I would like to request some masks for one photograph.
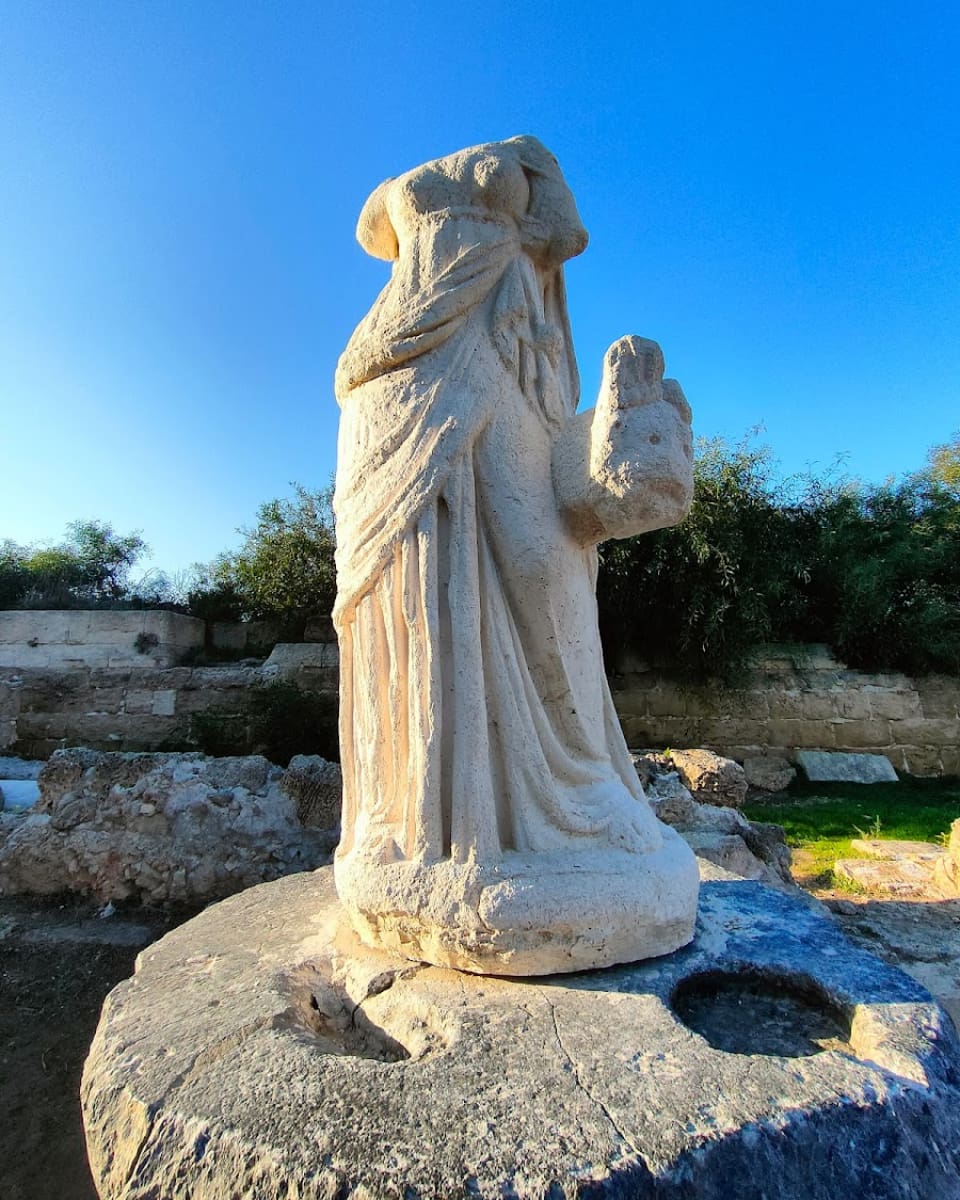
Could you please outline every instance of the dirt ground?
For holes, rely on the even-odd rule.
[[[78,1096],[81,1071],[106,993],[132,973],[138,950],[193,914],[150,912],[134,906],[100,918],[97,904],[62,897],[52,900],[32,898],[0,899],[0,1149],[0,1200],[97,1200],[86,1162]],[[820,892],[819,897],[832,909],[850,937],[883,958],[906,969],[938,996],[955,1020],[960,1020],[960,901],[897,901]]]
[[[0,1200],[97,1200],[87,1166],[78,1099],[80,1074],[105,996],[117,983],[132,974],[138,951],[191,914],[150,912],[137,908],[100,918],[95,903],[62,898],[0,898]]]

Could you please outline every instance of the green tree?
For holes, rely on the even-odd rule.
[[[83,520],[69,524],[65,541],[53,547],[22,546],[10,540],[5,541],[0,549],[0,604],[7,608],[52,608],[100,606],[123,602],[131,596],[130,570],[149,549],[139,533],[119,535],[107,521]]]
[[[237,552],[223,555],[206,570],[206,576],[190,595],[190,610],[198,613],[213,606],[248,619],[278,618],[292,624],[330,613],[336,593],[334,554],[335,544],[331,489],[311,491],[299,484],[294,484],[294,499],[274,499],[259,506],[254,527],[240,529],[245,541]]]
[[[954,434],[950,442],[933,447],[929,453],[927,469],[924,473],[933,484],[938,484],[960,500],[960,432]]]
[[[811,639],[828,641],[849,665],[866,669],[898,669],[913,673],[960,670],[960,496],[926,470],[897,483],[851,489],[821,505],[816,513],[817,537],[802,629]]]

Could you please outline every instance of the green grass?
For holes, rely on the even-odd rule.
[[[851,841],[862,836],[889,839],[937,842],[942,840],[954,819],[960,817],[960,779],[915,779],[907,777],[898,783],[866,785],[794,783],[784,800],[778,797],[776,803],[752,803],[743,808],[749,820],[773,822],[785,828],[787,844],[802,852],[802,876],[805,883],[823,886],[838,886],[832,868],[837,859],[860,857],[851,845]]]

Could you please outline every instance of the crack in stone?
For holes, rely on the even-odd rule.
[[[544,993],[544,997],[550,1012],[554,1033],[558,1047],[569,1065],[576,1086],[604,1116],[609,1123],[620,1142],[634,1155],[643,1161],[643,1157],[638,1147],[619,1125],[603,1101],[586,1085],[581,1076],[577,1065],[564,1044],[559,1029],[556,1007]]]

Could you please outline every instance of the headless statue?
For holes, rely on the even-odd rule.
[[[562,263],[583,251],[588,237],[554,157],[531,136],[468,149],[423,165],[376,188],[361,213],[357,237],[368,253],[393,262],[391,279],[353,335],[337,366],[336,391],[341,410],[336,491],[338,596],[334,613],[341,654],[342,839],[334,862],[338,893],[363,941],[416,959],[482,973],[533,975],[585,969],[669,952],[692,938],[698,888],[696,861],[684,842],[652,815],[630,758],[604,675],[595,596],[598,542],[670,525],[683,518],[692,497],[691,412],[677,383],[663,379],[663,359],[655,342],[623,337],[608,350],[597,407],[576,415],[579,387],[565,299]]]

